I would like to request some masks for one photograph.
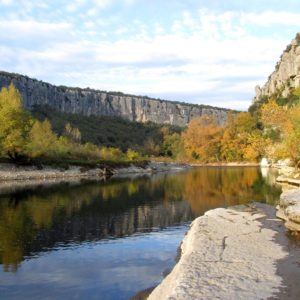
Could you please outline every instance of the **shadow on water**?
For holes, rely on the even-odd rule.
[[[86,247],[87,244],[99,247],[99,242],[121,240],[115,244],[120,252],[122,244],[126,237],[133,237],[135,245],[150,241],[152,237],[158,242],[158,236],[149,233],[157,233],[168,234],[163,230],[172,229],[172,237],[178,225],[180,233],[172,245],[159,241],[159,247],[166,247],[169,262],[171,256],[175,257],[177,248],[188,223],[209,209],[222,206],[224,207],[254,201],[272,204],[277,200],[281,190],[274,185],[274,177],[270,174],[264,175],[256,168],[243,168],[203,168],[193,169],[173,174],[162,174],[153,176],[149,178],[127,179],[113,179],[106,182],[84,182],[80,184],[64,184],[26,189],[21,191],[0,193],[0,263],[3,267],[4,272],[0,273],[0,283],[10,271],[22,274],[18,271],[23,262],[30,265],[31,258],[42,259],[44,253],[59,252],[63,249]],[[163,269],[157,269],[157,277],[145,286],[137,286],[128,290],[124,295],[133,295],[139,290],[155,284],[160,280]],[[103,299],[110,299],[108,295],[112,294],[108,287],[105,291],[98,286],[92,288],[108,294],[103,294]],[[118,296],[117,291],[114,295],[118,299],[124,299]],[[168,267],[172,267],[173,263],[168,262]],[[4,290],[9,294],[9,286]],[[93,268],[92,264],[85,268]],[[27,275],[22,273],[23,278]]]

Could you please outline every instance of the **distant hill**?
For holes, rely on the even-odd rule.
[[[78,128],[82,135],[82,142],[89,142],[100,146],[115,147],[119,148],[125,152],[128,148],[132,148],[141,152],[147,152],[151,153],[154,149],[147,149],[147,146],[156,145],[161,145],[163,142],[163,134],[161,130],[165,126],[170,133],[180,132],[184,129],[177,126],[154,124],[156,123],[149,122],[145,123],[133,122],[118,117],[100,116],[84,116],[58,112],[46,106],[37,106],[32,109],[33,116],[40,120],[48,119],[51,123],[54,131],[60,136],[63,132],[66,124],[70,123],[72,127]]]
[[[4,72],[0,72],[0,88],[5,87],[13,83],[23,96],[25,107],[31,110],[36,106],[41,107],[49,107],[58,112],[86,116],[103,116],[118,117],[129,121],[146,123],[151,122],[158,124],[166,124],[180,126],[186,126],[192,118],[204,115],[214,116],[219,124],[224,124],[226,120],[228,109],[213,107],[205,105],[198,105],[169,101],[141,96],[128,95],[118,92],[109,92],[90,89],[73,88],[62,86],[56,86],[21,75]]]

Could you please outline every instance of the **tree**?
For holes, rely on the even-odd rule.
[[[227,124],[224,130],[223,135],[221,139],[221,150],[222,160],[231,161],[241,161],[242,159],[242,155],[241,150],[239,144],[237,140],[237,129],[235,116],[231,113],[228,113],[227,118]]]
[[[145,142],[143,147],[144,149],[145,154],[148,155],[158,156],[160,152],[160,146],[154,142],[153,138],[148,138]]]
[[[291,129],[292,125],[290,121],[289,114],[289,110],[288,112],[287,107],[281,106],[278,105],[275,100],[270,99],[269,101],[262,106],[261,111],[261,119],[263,124],[267,130],[279,130],[283,135],[285,131],[289,131]]]
[[[256,161],[261,157],[264,150],[264,145],[268,141],[263,139],[261,130],[258,129],[256,120],[254,116],[247,112],[242,112],[234,116],[235,115],[230,114],[228,116],[228,121],[226,126],[222,137],[221,144],[222,159],[228,161]]]
[[[128,160],[133,161],[138,159],[139,157],[139,156],[138,152],[134,151],[134,150],[129,148],[127,151],[126,155],[128,159]]]
[[[74,128],[69,124],[71,123],[67,123],[64,130],[64,134],[63,135],[69,139],[72,143],[77,143],[77,144],[81,143],[81,133],[79,129],[78,128]]]
[[[23,109],[22,100],[20,93],[16,89],[12,83],[8,88],[2,88],[0,95],[0,143],[2,151],[7,154],[10,158],[14,160],[18,160],[24,154],[24,150],[26,146],[28,135],[32,125],[31,115]]]
[[[223,129],[219,126],[218,126],[214,118],[205,115],[191,120],[186,131],[182,135],[184,143],[184,148],[188,155],[194,159],[197,159],[203,162],[211,162],[220,160],[220,141],[222,134]]]
[[[163,154],[166,156],[172,157],[174,159],[178,159],[183,158],[184,154],[184,146],[183,141],[180,134],[176,133],[172,133],[174,134],[166,135],[164,138],[164,139],[162,147]]]
[[[46,119],[46,120],[42,122],[38,121],[35,121],[29,133],[29,141],[27,145],[27,152],[29,156],[33,157],[46,156],[50,156],[55,150],[57,146],[57,140],[58,140],[57,136],[53,133],[50,122]]]

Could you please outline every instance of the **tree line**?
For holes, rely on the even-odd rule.
[[[138,132],[143,132],[144,136],[137,145],[135,135],[130,143],[119,147],[106,146],[100,142],[96,144],[89,142],[88,135],[83,135],[78,128],[73,126],[61,116],[55,116],[59,122],[50,122],[47,118],[41,119],[34,118],[32,114],[24,109],[21,96],[14,86],[10,84],[9,88],[3,88],[0,93],[0,156],[9,158],[14,161],[35,160],[33,159],[67,160],[79,162],[95,162],[100,160],[123,161],[133,161],[152,158],[182,162],[207,163],[230,162],[258,162],[263,156],[275,160],[289,158],[297,165],[300,161],[300,89],[294,89],[288,98],[280,98],[277,94],[269,98],[264,97],[250,108],[248,112],[233,113],[228,111],[226,126],[220,126],[213,117],[205,115],[191,120],[187,127],[181,130],[165,125],[137,124],[128,124],[124,121],[117,121],[107,120],[103,123],[112,127],[116,123],[116,130],[127,131],[126,139],[130,141],[130,136]],[[81,128],[95,127],[96,133],[98,119],[92,122],[84,121],[85,125]],[[106,126],[103,131],[112,133]],[[53,131],[52,124],[60,130]],[[125,128],[136,128],[136,130],[125,130]],[[81,126],[77,116],[75,120]],[[57,127],[56,123],[61,124]]]
[[[165,143],[167,148],[166,153],[171,155],[172,158],[203,163],[228,162],[258,162],[263,156],[275,161],[288,158],[292,160],[295,165],[299,165],[300,161],[300,88],[291,90],[291,95],[285,98],[280,96],[280,92],[269,97],[265,97],[251,107],[248,112],[241,112],[237,114],[228,113],[226,125],[222,127],[211,117],[205,116],[191,120],[186,130],[180,135],[173,135],[166,138]]]
[[[52,129],[51,123],[47,119],[40,121],[34,118],[29,111],[24,110],[21,95],[12,83],[8,88],[2,88],[0,95],[0,156],[8,158],[15,162],[27,162],[38,158],[46,160],[70,160],[80,162],[107,160],[119,161],[136,160],[139,158],[139,154],[135,151],[129,148],[125,154],[120,149],[112,147],[100,147],[91,143],[81,143],[81,133],[78,128],[73,128],[69,123],[65,124],[64,132],[58,136]]]

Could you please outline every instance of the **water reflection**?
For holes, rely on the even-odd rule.
[[[26,257],[26,265],[31,257],[40,257],[44,251],[58,250],[67,247],[82,247],[88,243],[93,246],[100,240],[122,238],[135,235],[135,247],[139,247],[139,243],[146,237],[149,232],[158,232],[163,228],[186,224],[209,209],[221,206],[226,206],[244,203],[251,201],[261,201],[273,204],[278,198],[280,191],[268,178],[263,178],[258,168],[199,168],[175,174],[159,175],[149,178],[113,180],[106,182],[88,182],[77,185],[62,184],[57,186],[32,189],[10,193],[0,194],[0,262],[5,272],[16,272]],[[84,268],[91,268],[100,275],[101,271],[93,269],[93,264],[89,265]],[[178,239],[172,245],[173,254]],[[5,273],[0,273],[0,280],[5,277]],[[152,285],[153,279],[146,287]],[[135,291],[143,288],[137,286]],[[122,248],[122,244],[117,246]]]

